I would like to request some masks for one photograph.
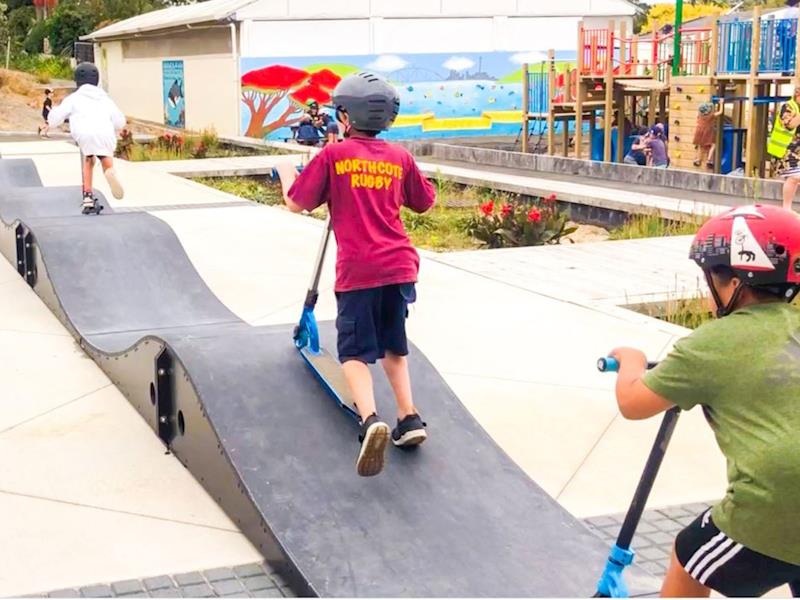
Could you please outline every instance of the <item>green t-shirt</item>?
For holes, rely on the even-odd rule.
[[[701,405],[727,463],[728,488],[725,498],[713,508],[712,516],[717,527],[735,541],[755,551],[786,562],[800,565],[800,309],[785,303],[752,305],[704,325],[678,342],[667,358],[642,379],[648,388],[685,410]]]

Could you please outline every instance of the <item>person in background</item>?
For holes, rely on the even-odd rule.
[[[792,98],[782,105],[774,122],[767,146],[767,151],[773,158],[773,170],[784,179],[783,190],[783,208],[791,210],[795,194],[800,183],[800,136],[798,136],[798,127],[800,127],[800,82],[796,82]]]
[[[54,94],[50,88],[44,90],[45,96],[43,104],[42,111],[43,125],[38,128],[38,132],[41,137],[49,138],[48,133],[49,127],[48,122],[48,118],[53,106],[52,94]]]
[[[714,166],[714,156],[718,113],[715,112],[713,103],[709,102],[704,102],[699,106],[693,142],[697,151],[696,159],[692,164],[696,167],[700,167],[703,163],[711,170]]]
[[[649,157],[649,166],[666,169],[669,163],[663,125],[657,124],[651,128],[646,138],[645,143]]]
[[[623,160],[625,164],[640,166],[646,166],[647,164],[646,146],[644,138],[647,133],[647,128],[640,128],[635,131],[636,138],[633,143],[629,152],[625,156]]]

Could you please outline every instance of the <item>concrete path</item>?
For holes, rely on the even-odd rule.
[[[250,156],[223,158],[215,158],[173,161],[155,161],[142,163],[148,169],[185,177],[222,177],[245,176],[267,176],[271,175],[275,166],[281,162],[290,162],[297,165],[307,162],[307,156],[300,154],[286,154],[282,155]]]
[[[527,473],[578,517],[625,511],[659,422],[627,422],[618,417],[613,397],[613,377],[596,373],[595,360],[616,345],[637,345],[657,360],[685,330],[612,306],[623,295],[654,296],[674,290],[674,276],[662,278],[633,257],[651,250],[639,244],[623,242],[591,248],[565,247],[443,255],[423,253],[419,300],[409,320],[409,334],[491,435]],[[10,268],[0,278],[0,305],[9,307],[0,328],[8,341],[0,374],[16,401],[0,405],[0,442],[9,457],[0,473],[0,497],[5,513],[17,515],[2,538],[16,541],[0,548],[0,582],[0,596],[257,561],[255,552],[186,472],[164,450],[149,429]],[[241,199],[122,160],[118,167],[128,195],[114,207],[159,209],[155,214],[173,227],[202,277],[229,308],[251,324],[288,323],[298,318],[323,223],[275,208],[241,204]],[[652,498],[651,506],[707,501],[724,494],[725,466],[701,414],[695,411],[683,416]],[[0,154],[33,154],[46,185],[78,184],[76,148],[54,142],[25,146],[0,144]],[[585,287],[548,284],[558,252],[584,252],[569,259],[584,264],[583,277],[631,262],[630,280],[594,278],[588,303],[582,300]],[[662,273],[683,273],[680,280],[691,281],[675,240],[659,250]],[[331,261],[324,272],[318,317],[335,316]],[[650,274],[637,280],[634,267]],[[492,260],[507,267],[492,271]],[[98,188],[107,192],[98,172]],[[424,413],[426,399],[416,399]]]

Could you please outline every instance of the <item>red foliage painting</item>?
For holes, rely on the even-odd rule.
[[[250,109],[251,119],[245,135],[249,137],[262,138],[274,131],[283,127],[290,127],[299,122],[307,103],[313,100],[321,104],[330,102],[332,91],[342,78],[326,68],[311,74],[304,70],[282,65],[272,65],[261,69],[250,71],[242,76],[242,102]],[[272,111],[287,97],[290,102],[281,114],[269,122],[265,122]]]

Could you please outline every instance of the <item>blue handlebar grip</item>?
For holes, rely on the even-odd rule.
[[[617,372],[619,369],[619,363],[616,358],[610,357],[606,357],[598,359],[597,363],[597,367],[600,372]]]

